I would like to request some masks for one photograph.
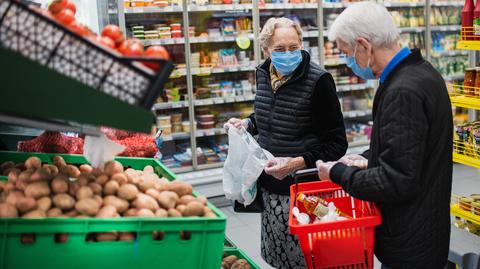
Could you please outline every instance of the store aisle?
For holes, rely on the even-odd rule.
[[[253,259],[262,269],[269,269],[273,268],[264,262],[260,255],[260,214],[235,213],[231,207],[225,207],[220,209],[227,215],[227,229],[226,233],[228,238],[241,249],[245,251],[247,255]],[[454,175],[453,180],[452,193],[462,195],[470,195],[472,191],[480,189],[480,170],[462,165],[456,164],[454,166]],[[380,269],[380,264],[376,259],[374,269]]]

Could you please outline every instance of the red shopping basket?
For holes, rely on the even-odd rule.
[[[374,228],[381,223],[381,215],[379,209],[372,203],[356,199],[350,196],[338,185],[330,181],[319,181],[292,185],[290,189],[290,208],[289,225],[291,234],[297,235],[306,261],[307,267],[311,269],[316,268],[362,268],[369,269],[373,268],[374,240]],[[351,219],[304,225],[299,224],[296,219],[292,214],[292,208],[295,206],[296,194],[300,192],[308,196],[317,196],[322,198],[328,202],[334,202],[335,206],[341,211],[351,216]],[[304,212],[306,211],[301,203],[297,203],[297,207]]]

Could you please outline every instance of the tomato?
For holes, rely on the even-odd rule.
[[[75,15],[76,13],[76,7],[74,3],[70,0],[68,0],[66,7],[66,9],[67,9],[71,10]]]
[[[121,44],[117,49],[120,53],[126,56],[140,56],[144,53],[144,49],[143,45],[140,40],[134,39],[128,39],[121,43]]]
[[[162,46],[151,46],[145,51],[144,56],[147,57],[152,58],[156,58],[168,60],[170,59],[168,51]],[[150,62],[143,62],[143,64],[152,69],[155,71],[158,71],[160,67],[158,63]]]
[[[49,11],[54,15],[58,13],[64,9],[68,6],[68,0],[52,0],[49,5],[48,8]]]
[[[108,37],[102,36],[103,37],[98,37],[98,42],[102,45],[109,48],[114,49],[115,49],[115,43],[112,39]]]
[[[85,37],[90,35],[91,33],[86,27],[75,21],[74,21],[66,26],[72,31],[80,35]]]
[[[75,21],[75,13],[73,12],[69,9],[64,9],[55,15],[56,19],[64,25],[68,25]]]
[[[111,38],[116,44],[120,44],[124,39],[124,37],[119,27],[115,25],[108,25],[103,28],[102,33],[101,35],[107,37]]]

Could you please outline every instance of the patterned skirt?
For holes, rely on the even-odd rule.
[[[289,216],[290,197],[271,193],[262,188],[262,193],[264,205],[265,208],[261,214],[262,227],[261,228],[261,254],[263,259],[271,266],[278,269],[299,269],[306,268],[304,257],[298,242],[295,236],[289,234],[288,220]]]

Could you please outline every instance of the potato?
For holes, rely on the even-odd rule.
[[[41,181],[39,182],[35,182],[28,185],[25,190],[25,196],[30,197],[37,199],[41,198],[41,197],[50,195],[50,188],[48,182]]]
[[[76,198],[77,200],[81,200],[87,198],[93,198],[94,194],[90,187],[86,186],[81,186],[76,193]]]
[[[57,194],[62,193],[66,193],[69,189],[68,179],[65,175],[61,174],[58,174],[51,182],[51,188],[53,192],[53,193]]]
[[[137,214],[139,210],[140,209],[135,208],[131,208],[129,209],[123,213],[123,216],[126,217],[133,217],[137,216]]]
[[[155,216],[158,217],[162,217],[160,218],[167,217],[168,217],[168,211],[164,210],[166,209],[160,208],[155,211]]]
[[[128,201],[132,200],[136,198],[139,192],[137,187],[135,185],[131,184],[125,184],[119,187],[118,194],[119,197]]]
[[[233,255],[230,255],[226,257],[221,260],[226,263],[228,265],[228,269],[238,260],[237,256]]]
[[[4,202],[5,203],[0,203],[0,218],[13,218],[18,217],[18,212],[16,207],[12,204]]]
[[[100,185],[103,186],[109,181],[109,177],[107,175],[103,174],[98,176],[97,175],[95,182]]]
[[[153,180],[142,179],[140,180],[139,181],[138,186],[142,192],[144,192],[149,189],[155,188],[155,181]]]
[[[81,214],[89,216],[95,216],[98,212],[100,209],[100,207],[96,200],[92,198],[85,198],[83,199],[78,201],[75,205],[75,209]]]
[[[117,173],[113,175],[111,179],[116,181],[121,185],[128,183],[128,178],[126,174],[122,172],[121,173]]]
[[[83,164],[79,166],[79,170],[83,173],[92,173],[93,171],[93,167],[91,165],[87,164]]]
[[[197,201],[201,202],[203,205],[207,205],[208,200],[206,196],[202,195],[201,195],[197,197],[196,196]]]
[[[91,218],[91,216],[85,215],[79,215],[74,218],[80,219]]]
[[[204,217],[209,218],[215,218],[218,216],[214,213],[212,212],[208,212],[204,214]]]
[[[137,215],[139,217],[155,217],[155,215],[151,210],[144,208],[138,210]]]
[[[93,199],[95,199],[97,203],[100,207],[102,207],[104,203],[103,202],[103,198],[99,195],[94,195]]]
[[[25,190],[29,183],[26,181],[18,179],[15,183],[14,188],[19,189],[17,190],[25,191]],[[7,190],[7,186],[6,185],[5,190]]]
[[[76,178],[81,174],[79,169],[76,166],[72,165],[68,165],[60,167],[59,168],[60,172],[65,175],[72,178]]]
[[[230,269],[251,269],[251,267],[249,263],[244,259],[238,259],[231,267]]]
[[[116,232],[98,232],[100,233],[96,233],[96,241],[101,242],[116,241],[118,237],[118,233]]]
[[[213,212],[209,207],[205,206],[204,209],[204,214],[210,213],[214,213]]]
[[[63,158],[63,157],[57,155],[53,157],[53,161],[54,165],[58,167],[59,168],[60,168],[67,165],[64,159]]]
[[[175,207],[177,202],[179,199],[178,195],[174,192],[168,191],[163,191],[165,192],[161,192],[159,196],[158,201],[161,207],[162,207],[165,209],[170,209]]]
[[[180,212],[173,208],[169,209],[168,210],[168,216],[171,217],[182,217],[182,214]]]
[[[158,199],[160,196],[160,192],[159,192],[155,189],[149,189],[144,193],[146,194],[157,200],[158,200]]]
[[[116,208],[114,206],[110,205],[104,205],[99,211],[96,216],[98,218],[112,218],[116,216],[117,214]]]
[[[50,209],[52,205],[52,201],[50,197],[43,197],[36,201],[37,203],[37,208],[46,212]]]
[[[108,176],[112,176],[115,174],[123,172],[123,165],[117,161],[110,161],[106,163],[105,162],[104,171]]]
[[[185,195],[190,194],[190,196],[193,192],[193,189],[191,185],[190,184],[179,181],[173,181],[166,185],[167,190],[173,191],[177,193],[180,197]]]
[[[183,213],[184,216],[203,216],[204,214],[204,205],[201,203],[197,201],[193,201],[188,204],[187,205]]]
[[[58,217],[62,215],[63,214],[61,209],[54,207],[56,208],[51,208],[51,209],[47,211],[47,216],[50,217]]]
[[[19,169],[13,168],[15,169],[11,169],[8,173],[7,175],[8,177],[8,182],[10,182],[14,184],[15,184],[18,179],[21,172]]]
[[[11,161],[7,161],[3,163],[0,166],[0,170],[3,176],[4,175],[8,175],[8,173],[5,173],[8,169],[15,168],[15,163]]]
[[[27,169],[37,169],[41,167],[41,161],[38,157],[32,156],[33,157],[29,157],[25,162],[25,165]]]
[[[15,205],[18,211],[23,214],[24,213],[37,209],[37,202],[34,198],[30,197],[23,197],[18,199]]]
[[[69,183],[69,189],[68,193],[72,196],[76,196],[76,194],[81,187],[79,183],[80,182],[75,181],[71,182],[73,181],[68,181]]]
[[[65,212],[64,216],[65,215],[68,217],[75,217],[79,215],[79,212],[74,209],[66,212]]]
[[[135,234],[130,232],[120,232],[118,238],[119,241],[134,241],[135,239]]]
[[[19,174],[18,179],[19,180],[26,182],[30,182],[30,179],[31,175],[35,172],[32,170],[26,170],[24,171],[23,171]]]
[[[154,187],[157,191],[162,192],[160,191],[165,191],[166,189],[166,187],[167,183],[163,182],[156,181]]]
[[[67,194],[55,194],[57,195],[53,196],[53,204],[57,207],[63,210],[71,210],[75,205],[75,199],[71,196]]]
[[[154,173],[154,168],[150,165],[148,165],[144,167],[143,172],[146,173]]]
[[[36,238],[35,234],[31,234],[33,233],[29,234],[21,234],[21,243],[24,244],[30,244],[34,243]]]
[[[47,217],[46,212],[41,210],[34,210],[27,213],[22,216],[24,218],[43,218]]]
[[[186,205],[182,204],[178,205],[177,205],[176,209],[183,215],[186,208]]]
[[[95,182],[90,182],[92,183],[88,183],[90,184],[88,185],[94,194],[95,195],[101,195],[103,191],[103,187],[99,184]]]
[[[129,203],[125,200],[112,195],[111,195],[104,197],[103,202],[106,205],[111,205],[115,207],[117,212],[120,213],[122,213],[126,211],[129,207]]]
[[[120,187],[118,182],[114,180],[111,180],[107,182],[104,187],[104,191],[103,189],[105,195],[116,195],[117,191],[118,193],[119,187]]]
[[[20,191],[11,191],[7,196],[5,200],[5,202],[10,204],[12,205],[16,205],[17,201],[24,197],[25,197],[24,193]]]
[[[47,169],[53,177],[57,176],[59,172],[59,170],[55,165],[49,164],[45,164],[41,167]]]
[[[145,194],[141,193],[139,193],[137,197],[133,202],[133,206],[137,208],[141,209],[145,208],[150,210],[154,212],[159,208],[159,206],[156,200],[153,198]]]
[[[193,201],[196,201],[197,199],[197,198],[191,195],[185,195],[181,197],[178,203],[184,205],[186,205]]]
[[[92,175],[91,174],[87,174],[81,173],[77,179],[78,182],[80,186],[89,186],[87,185],[91,182],[94,182],[96,178]]]
[[[230,268],[229,264],[223,261],[222,260],[221,267],[220,269],[230,269]]]

